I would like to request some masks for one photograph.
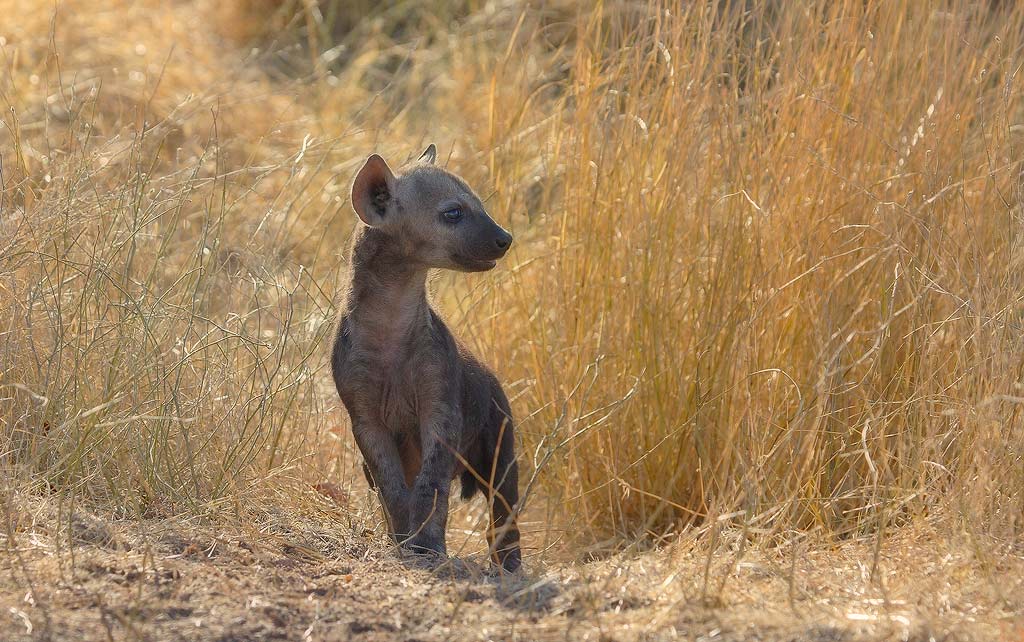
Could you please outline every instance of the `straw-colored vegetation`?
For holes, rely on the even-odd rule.
[[[0,467],[7,545],[21,561],[9,584],[11,625],[23,633],[21,596],[46,590],[33,579],[33,542],[52,555],[81,546],[81,510],[113,525],[126,543],[157,522],[181,529],[242,529],[254,541],[305,515],[347,544],[315,553],[336,560],[384,533],[326,365],[353,217],[347,196],[352,173],[372,150],[399,164],[436,141],[443,162],[479,189],[495,218],[517,236],[513,252],[495,271],[480,275],[437,275],[434,298],[456,329],[501,375],[519,421],[527,566],[538,574],[559,566],[558,585],[604,583],[560,611],[545,603],[552,633],[600,598],[626,566],[594,571],[585,561],[607,556],[644,567],[645,621],[626,632],[610,614],[598,628],[612,639],[683,634],[688,620],[664,616],[687,594],[714,610],[729,587],[751,585],[741,561],[749,550],[777,572],[779,605],[799,600],[797,557],[837,572],[816,586],[855,581],[837,569],[864,569],[859,599],[890,605],[883,559],[896,559],[933,580],[917,614],[926,622],[958,612],[995,626],[983,635],[1024,635],[1021,566],[1024,531],[1024,12],[1011,2],[603,2],[268,0],[161,2],[154,0],[0,0]],[[452,518],[451,548],[471,557],[483,547],[481,507],[470,504]],[[128,638],[139,627],[125,614],[102,621]],[[888,619],[893,636],[919,629]]]

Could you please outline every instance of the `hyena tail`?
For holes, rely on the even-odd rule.
[[[470,500],[480,488],[476,479],[472,472],[467,470],[463,472],[460,479],[461,485],[461,498],[464,500]]]

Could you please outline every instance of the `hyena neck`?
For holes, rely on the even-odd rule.
[[[410,263],[401,251],[398,242],[375,228],[364,228],[356,232],[352,253],[350,285],[345,310],[355,337],[367,343],[367,347],[387,354],[396,351],[408,336],[429,323],[430,315],[426,291],[427,269]]]

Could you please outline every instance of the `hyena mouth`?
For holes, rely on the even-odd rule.
[[[493,269],[496,265],[496,260],[486,259],[478,259],[467,257],[457,254],[453,254],[452,258],[454,262],[467,271],[487,271]]]

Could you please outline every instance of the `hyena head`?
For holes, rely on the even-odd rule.
[[[364,223],[385,233],[409,262],[432,268],[444,268],[469,272],[490,270],[508,250],[512,242],[512,236],[495,222],[487,213],[480,199],[466,183],[457,176],[435,165],[436,149],[432,143],[417,161],[396,175],[381,156],[373,153],[355,176],[351,197],[353,208]]]

